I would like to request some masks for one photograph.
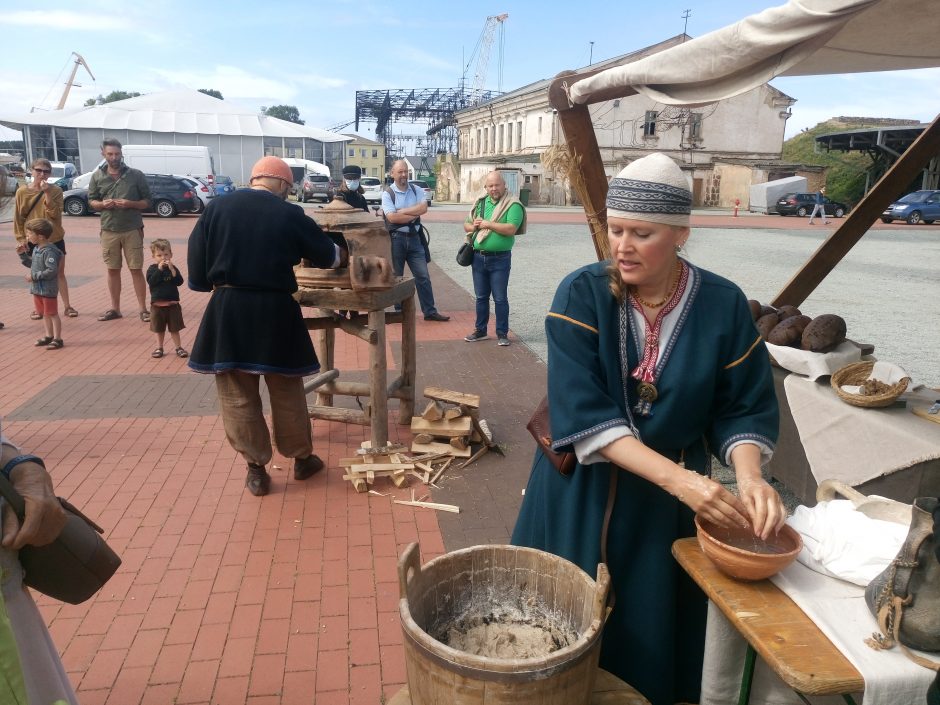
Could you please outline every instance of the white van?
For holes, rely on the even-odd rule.
[[[298,195],[301,191],[301,185],[306,174],[315,174],[324,175],[330,177],[330,169],[324,164],[310,160],[295,158],[282,158],[292,171],[294,184],[290,192],[293,195]]]
[[[124,163],[145,173],[154,174],[171,174],[192,176],[207,180],[211,186],[213,182],[215,171],[212,158],[207,146],[163,145],[135,145],[129,144],[122,147]],[[72,188],[87,188],[93,171],[77,176],[72,183]],[[98,163],[97,168],[104,164],[103,160]]]

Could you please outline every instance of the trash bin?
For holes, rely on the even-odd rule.
[[[519,200],[524,206],[528,206],[529,202],[530,193],[530,189],[526,188],[521,188],[519,194]]]

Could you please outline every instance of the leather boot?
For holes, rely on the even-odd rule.
[[[324,462],[316,455],[313,454],[308,457],[303,459],[297,458],[294,462],[294,479],[300,481],[307,479],[324,468]]]
[[[255,496],[263,496],[269,493],[271,478],[263,466],[248,463],[248,471],[245,484],[249,492]]]
[[[886,636],[890,639],[893,623],[899,619],[898,640],[907,647],[932,652],[940,652],[940,563],[936,558],[937,545],[932,530],[932,513],[940,502],[937,497],[915,499],[909,532],[897,556],[889,567],[874,579],[866,588],[865,598],[869,608],[876,617]],[[910,604],[900,605],[899,601],[908,599]]]

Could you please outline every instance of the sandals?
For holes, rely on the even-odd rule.
[[[50,342],[46,346],[47,349],[50,350],[60,349],[64,347],[64,341],[60,338],[52,338]]]
[[[99,316],[97,320],[100,321],[108,321],[117,319],[122,318],[122,314],[117,311],[113,309],[109,309]]]
[[[37,311],[33,311],[30,315],[30,319],[33,320],[42,320],[43,316],[43,314]]]
[[[152,359],[153,358],[162,358],[164,355],[164,351],[162,347],[156,347],[151,354]]]
[[[143,311],[143,310],[139,312],[139,317],[141,321],[146,323],[150,322],[150,315],[149,311]]]
[[[64,311],[64,315],[68,317],[76,317],[79,315],[76,309],[71,306],[67,306]]]
[[[44,347],[49,345],[53,342],[54,338],[50,336],[46,336],[39,339],[35,341],[35,346],[40,347]]]
[[[176,347],[175,350],[175,354],[180,358],[184,358],[188,357],[188,353],[184,348],[180,347]]]

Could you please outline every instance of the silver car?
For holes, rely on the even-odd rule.
[[[367,203],[371,203],[380,204],[382,199],[383,185],[380,179],[373,177],[360,177],[360,185],[364,192],[364,197]]]

